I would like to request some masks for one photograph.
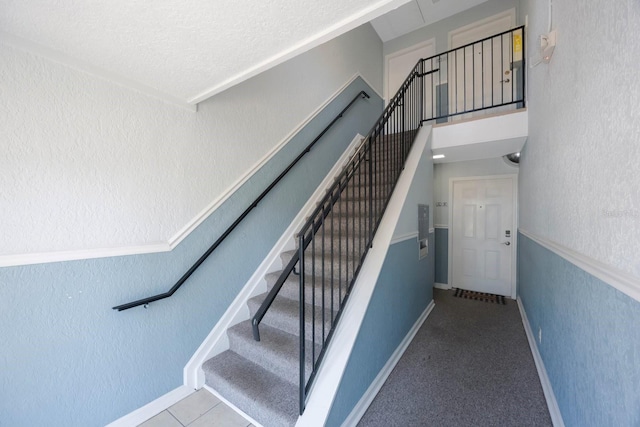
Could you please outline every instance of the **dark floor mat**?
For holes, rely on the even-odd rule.
[[[499,304],[506,305],[506,299],[504,296],[487,293],[483,293],[461,289],[456,289],[454,295],[456,297],[486,302]]]

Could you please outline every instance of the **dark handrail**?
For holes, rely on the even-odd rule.
[[[256,341],[260,341],[259,325],[276,298],[284,283],[295,267],[299,260],[299,254],[297,250],[291,260],[283,270],[280,276],[257,311],[254,315],[251,322],[252,324],[253,336]],[[379,126],[399,104],[401,95],[413,78],[420,75],[415,71],[422,60],[419,60],[413,70],[408,76],[403,84],[384,110],[376,122],[376,123],[351,156],[351,159],[356,158],[361,150],[365,150],[368,142],[371,136]],[[326,199],[331,197],[332,191],[328,190],[322,202],[318,203],[318,205],[309,217],[312,218],[316,216],[321,209]],[[335,180],[334,186],[338,185],[348,173],[346,168]],[[339,199],[339,192],[331,199],[331,206]],[[308,227],[310,220],[307,220],[300,234],[301,236]],[[322,213],[325,218],[331,210],[330,206]],[[340,189],[341,192],[346,185],[346,181]],[[319,225],[314,229],[314,233],[318,230]]]
[[[311,149],[324,135],[343,115],[359,98],[367,99],[371,97],[364,91],[360,91],[351,101],[323,130],[287,167],[255,200],[236,220],[195,263],[168,291],[160,294],[113,307],[114,310],[123,311],[138,306],[148,304],[152,302],[171,297],[209,256],[225,239],[249,213],[252,209],[256,207],[264,198],[298,162],[304,155],[308,153]]]

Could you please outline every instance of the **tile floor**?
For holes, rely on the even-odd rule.
[[[197,391],[155,416],[140,425],[139,427],[248,427],[253,427],[252,424],[204,388]]]

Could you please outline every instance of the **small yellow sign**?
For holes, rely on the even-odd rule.
[[[522,40],[521,35],[517,34],[514,34],[513,37],[514,52],[521,52],[522,50]]]

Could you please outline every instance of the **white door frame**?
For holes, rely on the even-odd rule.
[[[506,17],[510,17],[511,28],[515,27],[516,19],[516,8],[512,8],[507,10],[486,18],[476,21],[472,23],[448,32],[448,50],[452,49],[452,38],[462,33],[464,33],[482,26],[484,26],[495,21],[500,21]]]
[[[385,101],[385,105],[389,104],[390,97],[395,94],[389,94],[389,86],[388,82],[389,76],[389,63],[393,58],[404,55],[410,52],[426,48],[431,46],[435,55],[435,38],[430,39],[408,47],[384,56],[384,77],[383,86]]]
[[[515,300],[517,296],[517,285],[516,281],[517,273],[517,241],[518,219],[518,174],[504,174],[500,175],[477,176],[467,177],[454,177],[449,179],[448,215],[449,215],[448,252],[448,278],[449,286],[453,288],[453,233],[454,229],[453,224],[453,212],[454,208],[453,203],[454,200],[453,193],[454,182],[461,181],[480,180],[503,179],[511,179],[513,190],[513,208],[514,228],[512,231],[511,290],[511,298]]]

